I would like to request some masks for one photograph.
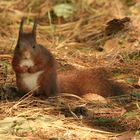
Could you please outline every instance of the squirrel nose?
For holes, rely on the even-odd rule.
[[[22,55],[23,59],[30,59],[31,57],[30,53],[27,51],[23,52]]]

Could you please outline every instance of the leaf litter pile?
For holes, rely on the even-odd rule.
[[[46,1],[42,0],[39,2],[36,0],[31,1],[11,0],[8,1],[2,0],[0,2],[0,67],[0,111],[1,115],[0,126],[0,139],[26,139],[37,140],[35,139],[64,140],[68,139],[73,140],[92,140],[97,139],[101,140],[124,139],[139,139],[140,117],[140,88],[137,83],[140,76],[140,28],[139,23],[140,21],[139,12],[140,1],[121,0],[109,1],[103,0],[99,1],[93,0],[76,0]],[[28,31],[33,23],[32,22],[35,16],[39,16],[39,23],[37,31],[37,38],[39,43],[49,48],[56,58],[58,63],[58,72],[73,69],[95,68],[104,67],[112,75],[115,80],[125,83],[130,86],[131,91],[129,95],[125,95],[97,100],[90,102],[69,93],[60,96],[42,100],[36,97],[33,97],[31,93],[27,93],[24,97],[17,98],[15,84],[15,76],[11,67],[11,63],[13,52],[17,39],[19,25],[22,15],[27,17],[25,28]]]

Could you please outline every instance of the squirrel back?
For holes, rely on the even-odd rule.
[[[57,83],[56,64],[55,59],[50,51],[41,45],[36,42],[36,21],[35,19],[32,31],[27,33],[23,32],[23,26],[25,18],[22,18],[19,30],[19,34],[17,44],[15,48],[14,54],[12,62],[12,65],[16,75],[16,83],[18,88],[21,92],[26,93],[32,91],[32,90],[36,92],[36,93],[43,94],[47,96],[52,96],[57,94]]]
[[[79,96],[84,96],[85,94],[92,93],[100,95],[104,97],[110,96],[114,96],[126,94],[128,89],[127,88],[125,85],[115,81],[111,78],[107,71],[103,68],[95,68],[93,69],[78,70],[74,70],[63,72],[62,72],[59,74],[58,75],[59,91],[63,93],[71,93],[75,94]]]

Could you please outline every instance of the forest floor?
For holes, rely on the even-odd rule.
[[[34,0],[30,1],[30,0],[23,1],[19,0],[1,0],[0,3],[0,83],[0,93],[1,97],[0,108],[0,139],[9,140],[13,139],[46,140],[97,140],[119,140],[140,139],[140,101],[140,88],[137,83],[140,76],[140,21],[139,10],[140,2],[137,0],[117,0],[113,1],[99,0],[83,0],[83,3],[79,0],[72,1],[72,0],[67,1],[65,0],[58,2],[54,0],[50,2]],[[25,28],[27,31],[31,29],[34,17],[39,16],[39,24],[37,28],[37,39],[39,43],[47,47],[54,55],[58,63],[58,72],[65,70],[75,69],[96,68],[103,67],[110,72],[114,80],[127,84],[132,89],[129,95],[114,97],[110,98],[106,98],[107,103],[102,103],[99,101],[88,102],[76,96],[72,96],[69,99],[69,94],[62,96],[41,100],[29,94],[21,99],[10,99],[3,100],[2,95],[6,92],[11,92],[15,86],[15,76],[11,66],[13,54],[17,39],[20,21],[23,16],[27,17]],[[54,5],[58,5],[65,1],[65,3],[74,5],[73,9],[73,13],[67,20],[61,17],[57,17],[53,11]]]

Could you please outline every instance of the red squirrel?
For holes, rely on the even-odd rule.
[[[91,93],[97,94],[105,97],[108,96],[115,96],[120,94],[124,94],[125,92],[124,88],[118,83],[113,81],[108,78],[106,73],[103,69],[81,70],[73,70],[65,72],[62,72],[57,75],[56,68],[56,61],[51,52],[47,49],[41,45],[36,42],[36,22],[35,20],[34,25],[32,31],[33,32],[25,33],[23,31],[24,18],[22,18],[19,30],[19,35],[13,58],[12,65],[16,75],[16,83],[18,88],[21,92],[25,93],[29,92],[37,87],[39,88],[35,91],[37,92],[46,96],[46,97],[58,95],[56,94],[61,93],[70,93],[75,94],[82,97],[86,94]]]
[[[37,24],[35,19],[32,31],[27,33],[23,32],[23,26],[25,19],[23,17],[20,24],[19,33],[17,44],[15,48],[14,54],[12,62],[12,66],[15,72],[16,76],[16,83],[18,88],[20,92],[25,93],[29,92],[32,90],[34,90],[40,94],[46,95],[47,97],[57,95],[58,91],[57,84],[56,63],[56,61],[51,52],[47,49],[41,45],[36,42],[36,30]]]

